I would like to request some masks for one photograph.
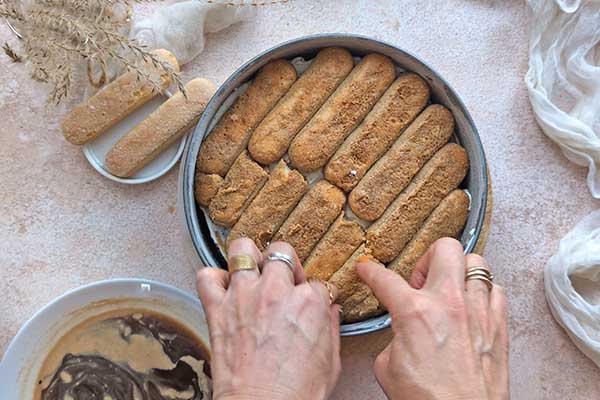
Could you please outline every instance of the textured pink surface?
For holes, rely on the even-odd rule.
[[[183,69],[186,77],[205,76],[220,83],[244,61],[276,43],[307,34],[323,32],[356,32],[387,40],[417,55],[443,75],[461,95],[478,126],[488,156],[494,184],[494,208],[491,232],[486,254],[497,274],[499,283],[506,286],[510,304],[512,394],[514,399],[596,399],[600,391],[600,371],[577,350],[552,318],[544,300],[542,274],[545,263],[557,247],[558,241],[578,220],[600,205],[590,197],[584,180],[586,171],[568,162],[536,125],[522,80],[527,68],[527,15],[523,1],[484,1],[470,0],[413,2],[355,1],[309,2],[297,1],[261,9],[253,23],[240,24],[209,37],[204,54]],[[43,305],[69,289],[95,280],[118,277],[142,277],[164,281],[193,291],[193,273],[187,266],[179,242],[179,226],[175,211],[177,170],[152,183],[134,187],[116,184],[98,175],[86,162],[80,150],[64,141],[58,127],[64,111],[45,106],[43,89],[29,80],[22,66],[13,64],[0,54],[0,292],[0,355],[22,323]],[[388,340],[385,333],[343,340],[344,372],[333,399],[384,399],[371,371],[372,361]],[[0,22],[0,37],[9,38],[9,31]]]

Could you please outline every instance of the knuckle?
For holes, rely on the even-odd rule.
[[[417,294],[409,299],[405,302],[403,307],[400,308],[400,314],[403,319],[413,318],[418,319],[422,318],[428,314],[430,306],[428,301],[422,294]]]
[[[206,267],[199,270],[196,275],[196,278],[198,282],[203,282],[209,279],[213,276],[213,272],[211,267]]]
[[[441,293],[443,297],[445,303],[454,308],[458,308],[462,309],[466,307],[465,293],[463,289],[452,286],[444,289]]]
[[[297,286],[297,295],[301,300],[305,304],[315,305],[318,301],[318,297],[317,294],[313,288],[308,284],[307,284]]]
[[[285,284],[279,279],[271,279],[264,282],[260,291],[260,298],[262,302],[266,305],[273,305],[281,301],[286,297],[288,293],[288,289]]]
[[[461,319],[466,317],[467,311],[466,302],[463,296],[454,295],[452,296],[447,296],[445,299],[446,309],[450,317],[457,319]]]

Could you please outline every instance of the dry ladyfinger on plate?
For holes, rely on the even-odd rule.
[[[292,86],[289,91],[276,105],[256,128],[249,141],[248,148],[253,158],[263,164],[270,164],[280,159],[286,152],[293,138],[338,86],[353,68],[353,60],[351,54],[345,49],[333,47],[321,50],[307,69]]]
[[[363,119],[395,78],[395,70],[394,65],[390,59],[380,54],[371,54],[364,57],[311,119],[295,137],[290,146],[288,153],[291,161],[291,165],[304,172],[314,171],[324,166],[342,142]]]
[[[466,175],[468,167],[468,158],[464,149],[457,144],[451,143],[445,146],[428,161],[406,188],[375,223],[371,225],[367,231],[366,246],[373,256],[383,262],[389,262],[397,256],[418,230],[424,221],[447,194],[457,187]]]
[[[449,194],[438,206],[427,219],[421,228],[400,254],[388,267],[401,275],[408,280],[418,259],[425,253],[429,246],[442,237],[458,237],[465,225],[468,215],[470,203],[468,195],[462,190],[457,189]]]
[[[364,241],[364,232],[361,226],[357,222],[346,219],[343,212],[331,226],[314,248],[304,264],[304,266],[307,278],[313,278],[327,281],[345,262]]]
[[[261,250],[265,249],[274,234],[297,204],[305,193],[308,185],[302,174],[295,170],[289,168],[284,161],[280,161],[270,175],[267,181],[251,203],[242,214],[240,218],[230,231],[228,238],[228,243],[239,237],[250,237]]]
[[[222,184],[224,179],[218,175],[214,174],[205,174],[200,172],[196,172],[195,177],[194,189],[195,197],[196,201],[202,206],[207,207],[218,191],[219,188]]]
[[[427,250],[432,243],[443,237],[457,237],[464,227],[467,218],[470,203],[468,195],[462,190],[458,189],[450,193],[436,208],[429,216],[423,225],[397,258],[389,264],[388,268],[402,275],[404,279],[409,280],[416,262]],[[352,299],[347,300],[348,306],[344,313],[344,321],[349,322],[355,322],[381,314],[384,310],[372,292],[357,303],[353,304]]]
[[[303,262],[320,239],[325,233],[329,227],[336,219],[342,210],[346,200],[344,193],[339,189],[326,181],[322,180],[314,185],[305,195],[280,228],[275,235],[273,240],[287,242],[294,247],[299,258]]]
[[[327,180],[348,192],[358,183],[368,170],[389,148],[392,144],[425,107],[429,98],[429,88],[426,82],[416,74],[408,73],[399,76],[396,80],[386,91],[366,117],[364,121],[355,129],[339,148],[325,167],[324,175]]]
[[[216,224],[227,227],[232,226],[238,219],[245,208],[258,192],[269,176],[266,170],[249,157],[247,151],[243,151],[238,157],[228,172],[223,182],[215,196],[212,200],[209,207],[209,213],[211,218]]]
[[[134,71],[125,73],[112,82],[105,86],[86,101],[72,109],[62,122],[62,130],[66,139],[73,144],[81,145],[99,136],[136,109],[159,94],[150,83],[139,80],[137,75]],[[174,55],[165,50],[160,49],[151,52],[160,60],[168,63],[175,71],[179,71],[179,65]],[[161,89],[166,89],[171,82],[169,77],[151,65],[146,65],[145,70],[154,78],[159,79]]]
[[[216,86],[211,81],[201,78],[196,78],[185,84],[186,96],[180,91],[160,105],[157,109],[119,140],[111,149],[106,157],[105,163],[108,170],[113,174],[120,177],[131,177],[174,142],[180,138],[196,125],[206,105],[216,90]]]
[[[217,174],[221,176],[225,175],[237,157],[246,146],[253,130],[269,111],[288,90],[296,79],[296,69],[286,60],[275,60],[261,68],[254,79],[243,94],[239,96],[208,135],[203,142],[198,157],[198,167],[201,172]]]
[[[396,197],[410,182],[413,177],[422,167],[451,137],[454,127],[454,120],[451,112],[441,105],[431,105],[422,112],[406,130],[383,157],[379,160],[375,164],[352,191],[349,197],[349,204],[352,210],[359,218],[369,221],[373,221],[380,217]]]

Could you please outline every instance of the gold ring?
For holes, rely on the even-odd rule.
[[[332,290],[331,289],[331,284],[327,281],[325,281],[323,282],[328,292],[328,293],[330,304],[331,305],[333,304],[335,300],[333,294]]]
[[[473,280],[479,280],[484,282],[487,286],[490,291],[492,290],[493,286],[493,282],[487,277],[482,276],[478,275],[474,275],[469,277],[468,278],[467,276],[466,281]]]
[[[311,277],[308,280],[309,283],[313,282],[317,282],[323,284],[326,288],[328,292],[328,296],[330,304],[330,305],[334,303],[335,299],[334,300],[333,292],[331,288],[331,284],[327,281],[322,280],[318,278]]]
[[[494,276],[488,268],[482,267],[472,267],[467,270],[465,281],[474,280],[479,280],[485,283],[490,291],[493,289],[493,282]]]
[[[228,269],[230,274],[240,271],[249,270],[259,270],[256,261],[251,257],[247,255],[237,255],[229,258],[228,263]]]
[[[469,274],[471,274],[477,272],[485,274],[493,280],[493,275],[489,269],[484,267],[480,267],[476,266],[477,267],[472,267],[467,269],[466,275],[469,276]]]

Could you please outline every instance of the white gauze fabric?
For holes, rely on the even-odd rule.
[[[545,292],[549,306],[556,320],[561,324],[577,347],[600,367],[600,209],[587,216],[574,227],[560,242],[558,252],[550,258],[544,273]]]
[[[536,119],[546,135],[559,145],[566,157],[573,162],[589,168],[587,179],[588,186],[594,198],[600,198],[600,14],[600,0],[528,0],[531,13],[529,61],[529,69],[525,78]]]
[[[152,49],[159,48],[167,49],[175,55],[181,65],[190,61],[203,51],[205,42],[205,33],[213,33],[224,29],[235,23],[250,18],[254,13],[255,7],[234,7],[223,4],[208,4],[195,0],[178,2],[158,8],[151,17],[135,22],[130,30],[130,36]]]

